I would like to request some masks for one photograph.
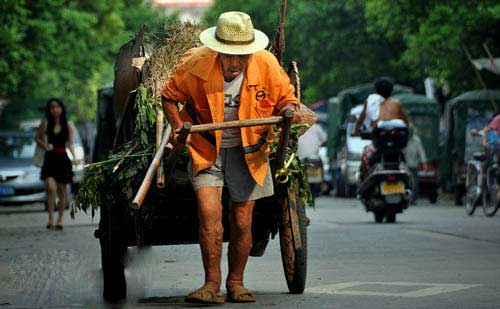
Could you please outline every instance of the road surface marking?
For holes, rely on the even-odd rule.
[[[458,291],[479,286],[478,284],[452,284],[430,283],[397,282],[364,282],[356,281],[354,282],[348,282],[314,287],[306,289],[305,293],[320,294],[339,294],[346,295],[369,296],[407,297],[412,298],[430,296],[445,293]],[[361,288],[359,287],[365,285],[380,285],[382,289],[385,286],[393,287],[397,286],[402,287],[415,287],[414,291],[396,293],[392,292],[381,292],[361,290],[356,290],[356,287]]]

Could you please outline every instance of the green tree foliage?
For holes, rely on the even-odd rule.
[[[445,1],[433,0],[405,0],[401,1],[391,0],[366,0],[366,17],[370,33],[380,34],[390,39],[403,38],[406,47],[400,59],[405,64],[410,66],[413,78],[422,79],[427,76],[433,76],[447,81],[456,94],[472,88],[477,88],[481,87],[465,54],[463,47],[469,48],[473,58],[487,57],[483,43],[498,57],[500,53],[500,2],[493,0],[472,1],[464,0]],[[481,72],[489,87],[498,88],[499,79],[488,73]]]
[[[378,75],[389,75],[395,78],[398,82],[410,85],[417,84],[414,80],[408,79],[409,73],[407,67],[400,60],[404,47],[403,41],[399,36],[389,37],[376,33],[368,32],[365,17],[365,1],[356,0],[321,1],[301,0],[290,0],[288,4],[286,24],[286,45],[284,57],[284,66],[291,60],[298,61],[303,91],[302,102],[310,102],[336,95],[338,91],[346,87],[365,82],[370,82]],[[224,1],[218,0],[206,15],[207,23],[214,26],[217,18],[224,11],[235,10],[244,11],[250,15],[256,28],[266,32],[272,41],[278,21],[281,1],[277,0],[268,2],[256,1]]]
[[[77,120],[90,120],[95,117],[96,99],[96,89],[104,83],[112,81],[114,60],[118,48],[128,40],[138,29],[140,24],[147,22],[151,27],[160,22],[157,13],[147,2],[140,0],[74,1],[58,0],[37,1],[17,0],[4,0],[1,5],[0,28],[0,42],[2,57],[0,57],[0,98],[6,99],[9,103],[4,111],[0,120],[3,126],[16,121],[20,117],[40,116],[40,103],[51,97],[61,97],[66,102],[70,115]]]

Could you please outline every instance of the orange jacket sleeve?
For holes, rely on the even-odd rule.
[[[187,64],[192,57],[193,53],[195,52],[196,48],[194,48],[187,51],[180,60],[179,65],[174,74],[170,79],[165,85],[163,89],[161,94],[166,98],[180,103],[184,103],[187,99],[189,95],[186,78],[187,80],[188,69],[189,65]]]

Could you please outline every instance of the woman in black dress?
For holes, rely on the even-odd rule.
[[[65,107],[63,103],[60,99],[52,98],[47,102],[45,110],[45,116],[37,130],[36,139],[37,144],[46,150],[43,164],[41,172],[41,179],[45,181],[46,185],[46,205],[49,212],[49,217],[47,229],[63,230],[62,224],[63,212],[68,202],[67,193],[67,184],[71,183],[73,175],[72,168],[72,163],[67,154],[66,149],[67,145],[74,159],[75,157],[74,139],[73,128],[67,123]],[[54,212],[56,196],[56,191],[59,197],[58,214],[57,220],[54,226]]]

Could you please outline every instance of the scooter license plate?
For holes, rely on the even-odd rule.
[[[322,181],[322,177],[321,168],[311,167],[310,167],[306,169],[306,173],[307,177],[309,183],[321,183]]]
[[[400,194],[404,193],[404,183],[400,181],[398,182],[382,182],[381,185],[381,194],[384,195],[396,194]]]

